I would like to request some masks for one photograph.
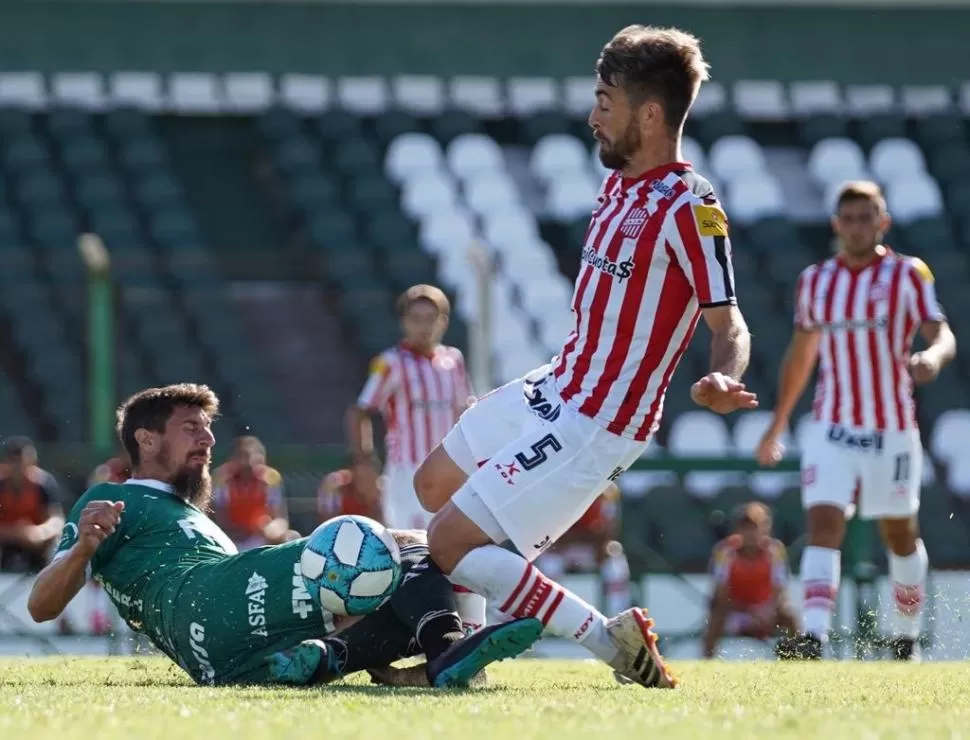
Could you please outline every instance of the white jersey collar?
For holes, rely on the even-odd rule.
[[[174,492],[173,486],[169,483],[155,479],[130,478],[125,481],[125,485],[139,485],[155,489],[163,492],[170,493]]]

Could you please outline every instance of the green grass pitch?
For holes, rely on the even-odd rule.
[[[714,662],[675,664],[683,686],[675,691],[648,691],[632,686],[617,686],[606,669],[591,662],[519,660],[492,667],[489,687],[467,691],[377,688],[359,677],[327,687],[307,689],[195,688],[175,666],[160,658],[0,659],[0,738],[7,740],[86,740],[116,738],[199,740],[255,740],[360,738],[375,739],[499,738],[513,740],[592,738],[640,738],[708,740],[723,738],[970,738],[970,663],[909,664],[837,662],[799,664]]]

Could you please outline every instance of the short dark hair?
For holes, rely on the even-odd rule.
[[[676,131],[681,129],[702,82],[709,79],[709,66],[703,57],[698,39],[690,34],[675,28],[662,28],[639,25],[631,25],[618,32],[603,48],[596,64],[596,73],[607,85],[623,88],[632,105],[637,106],[650,99],[658,101],[663,107],[666,121],[670,129]]]
[[[149,388],[141,391],[128,398],[116,411],[116,432],[131,461],[132,466],[138,466],[140,462],[140,451],[135,436],[135,431],[142,428],[157,432],[162,432],[175,409],[181,406],[201,408],[213,421],[219,414],[219,398],[208,386],[190,383],[180,383],[157,388]]]
[[[435,306],[441,316],[446,317],[450,316],[450,302],[445,293],[438,287],[426,284],[418,284],[409,288],[397,298],[396,308],[399,315],[403,316],[414,303],[425,300]]]
[[[846,182],[840,188],[837,195],[835,208],[837,213],[845,203],[867,200],[875,205],[880,212],[885,212],[887,208],[886,199],[880,186],[876,182],[860,180]]]
[[[5,439],[0,446],[0,458],[8,462],[21,457],[28,451],[36,451],[36,448],[32,440],[24,436],[15,436]]]

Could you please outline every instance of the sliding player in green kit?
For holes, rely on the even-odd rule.
[[[36,621],[56,619],[91,574],[100,581],[129,627],[148,636],[155,646],[202,684],[273,683],[308,684],[329,682],[354,671],[369,669],[378,681],[401,683],[387,667],[399,657],[423,653],[427,656],[427,681],[433,686],[464,685],[488,663],[522,652],[522,644],[537,639],[542,627],[533,619],[489,627],[464,640],[451,585],[436,569],[428,569],[422,533],[395,532],[407,571],[399,588],[384,607],[358,620],[339,624],[306,594],[298,567],[304,539],[238,554],[233,543],[205,514],[211,496],[210,453],[215,440],[210,427],[218,413],[219,399],[206,385],[182,384],[142,391],[126,401],[118,411],[117,433],[132,462],[132,478],[124,484],[99,483],[87,491],[73,508],[54,559],[36,579],[27,607]]]

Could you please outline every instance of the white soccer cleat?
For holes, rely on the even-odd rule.
[[[646,609],[632,608],[621,613],[607,621],[607,633],[620,652],[612,665],[618,677],[623,677],[646,688],[675,688],[678,683],[676,679],[666,666],[657,648],[657,639],[652,630],[653,620],[647,617]]]

